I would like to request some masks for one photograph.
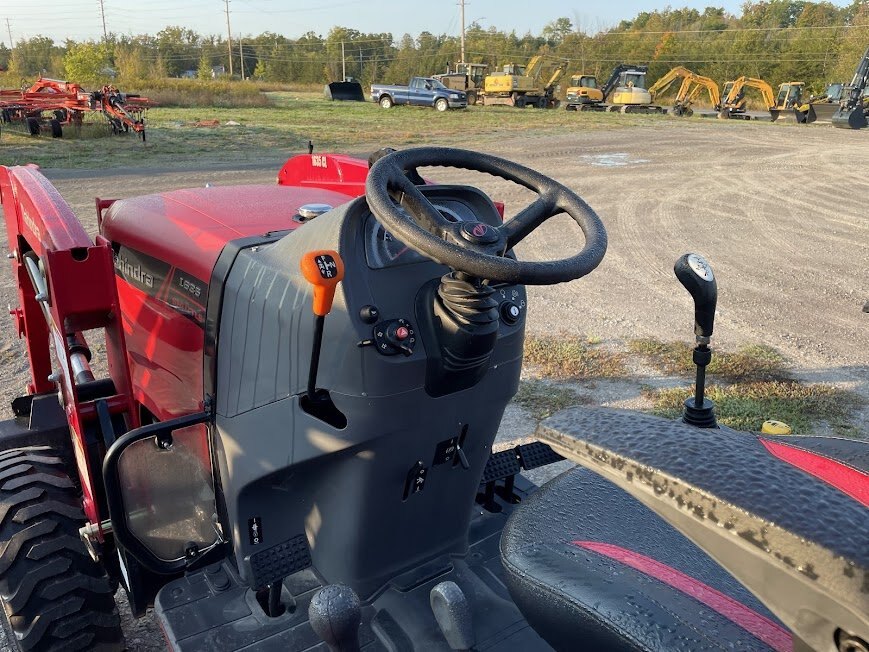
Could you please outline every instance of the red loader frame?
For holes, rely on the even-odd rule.
[[[131,393],[130,375],[120,315],[110,244],[100,236],[92,242],[68,205],[35,166],[8,168],[0,166],[0,195],[6,222],[10,255],[18,288],[19,306],[11,310],[19,336],[26,340],[31,376],[27,391],[32,394],[61,392],[83,492],[83,509],[89,521],[97,525],[109,516],[102,495],[101,462],[104,449],[114,440],[111,423],[113,418],[124,418],[127,429],[137,427],[139,419]],[[110,383],[103,382],[101,395],[94,397],[86,389],[93,376],[87,363],[90,355],[83,333],[95,329],[104,330]],[[97,447],[87,441],[96,431],[103,434]],[[51,345],[59,368],[53,371]]]

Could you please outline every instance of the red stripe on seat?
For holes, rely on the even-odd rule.
[[[789,631],[768,618],[758,613],[741,603],[692,577],[654,559],[624,548],[608,543],[588,541],[573,541],[573,545],[608,557],[643,573],[701,602],[760,640],[778,652],[792,652],[792,636]]]
[[[859,502],[865,507],[869,507],[869,476],[861,471],[831,458],[786,444],[771,441],[763,438],[758,438],[770,454],[783,461],[825,482]]]

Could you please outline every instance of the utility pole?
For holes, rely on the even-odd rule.
[[[7,16],[6,21],[7,29],[9,37],[10,46],[10,50],[14,49],[14,44],[12,36],[11,28],[9,19]]]
[[[99,0],[102,22],[103,31],[104,35],[104,43],[108,44],[107,32],[106,25],[104,7],[104,0]]]
[[[240,63],[240,67],[241,79],[244,80],[245,78],[245,72],[243,54],[243,46],[241,37],[239,37],[239,47]]]
[[[233,74],[232,40],[230,24],[229,11],[229,0],[225,0],[225,9],[227,29],[228,39],[229,68],[229,74],[231,78]]]
[[[466,0],[460,0],[461,16],[461,62],[466,62],[465,53],[465,12]]]
[[[347,78],[346,73],[345,45],[344,40],[341,42],[342,56],[342,81],[346,81]]]

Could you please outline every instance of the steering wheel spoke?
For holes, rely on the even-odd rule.
[[[452,222],[443,216],[413,182],[408,179],[403,172],[392,179],[393,189],[391,194],[408,213],[414,216],[418,224],[431,234],[441,238],[456,226]]]
[[[541,196],[499,227],[499,230],[505,238],[507,243],[507,249],[511,249],[545,221],[553,215],[553,202]]]

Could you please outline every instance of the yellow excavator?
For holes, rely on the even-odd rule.
[[[772,121],[783,120],[792,120],[802,123],[810,121],[811,109],[810,105],[807,101],[803,101],[805,86],[804,82],[785,82],[780,85],[777,94],[769,84],[763,80],[742,76],[734,81],[726,82],[721,95],[722,100],[719,112],[719,118],[731,118],[752,119],[746,112],[746,103],[745,90],[750,87],[760,91],[765,105],[770,114]]]
[[[692,106],[704,89],[708,92],[709,97],[712,107],[718,111],[720,107],[720,97],[717,84],[711,79],[697,74],[682,66],[677,66],[664,75],[648,89],[652,102],[656,101],[657,97],[666,93],[677,80],[682,79],[680,87],[676,95],[671,113],[677,116],[689,116],[693,114]]]
[[[652,103],[652,98],[645,84],[648,67],[623,64],[618,64],[614,69],[609,78],[599,89],[600,100],[596,91],[592,98],[591,88],[586,87],[589,92],[585,100],[578,94],[582,89],[578,87],[576,100],[568,100],[568,108],[579,111],[586,110],[628,113],[664,113],[664,109]],[[591,78],[596,83],[596,79],[589,75],[579,75],[579,82],[584,79],[587,84]]]
[[[570,84],[566,91],[566,99],[565,110],[581,110],[582,106],[602,103],[604,98],[602,91],[595,76],[586,74],[576,74],[571,77]]]
[[[483,105],[504,105],[522,108],[529,106],[540,108],[556,108],[560,103],[554,98],[556,85],[564,73],[566,64],[562,63],[555,68],[546,83],[541,83],[541,76],[543,69],[543,55],[535,55],[527,65],[509,64],[504,65],[501,71],[494,72],[486,76],[483,82],[483,90],[477,96]]]

